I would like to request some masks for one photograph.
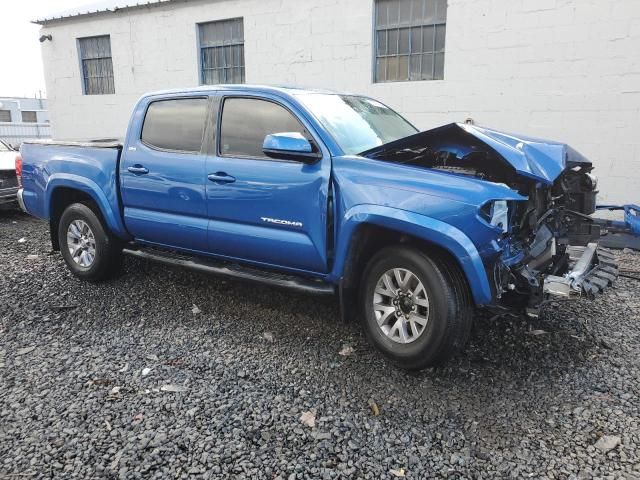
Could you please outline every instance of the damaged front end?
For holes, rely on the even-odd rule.
[[[506,306],[524,306],[529,314],[536,315],[540,305],[549,297],[566,298],[577,296],[594,297],[614,282],[618,273],[613,254],[597,246],[601,230],[589,216],[595,211],[596,179],[591,173],[592,164],[581,158],[576,158],[571,149],[565,152],[566,168],[551,184],[540,182],[525,182],[518,187],[528,189],[527,200],[514,205],[511,228],[505,240],[502,253],[493,266],[497,298]]]
[[[612,284],[617,276],[617,266],[612,254],[598,247],[600,228],[589,216],[595,211],[597,186],[592,164],[580,154],[566,144],[508,134],[465,124],[450,124],[389,143],[360,154],[366,157],[464,175],[506,186],[520,194],[522,200],[493,199],[482,206],[478,215],[500,232],[496,241],[498,253],[484,259],[486,269],[493,282],[496,303],[510,308],[524,307],[530,315],[536,315],[541,304],[550,297],[565,298],[576,296],[593,297]]]

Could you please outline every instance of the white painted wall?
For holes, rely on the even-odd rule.
[[[640,202],[640,0],[449,0],[446,39],[445,80],[378,84],[372,83],[373,0],[197,0],[68,20],[44,26],[43,33],[53,34],[53,41],[43,43],[42,51],[55,138],[123,137],[132,105],[141,94],[151,90],[199,85],[196,23],[242,16],[244,20],[246,83],[293,84],[369,94],[394,107],[423,129],[471,117],[478,124],[504,130],[565,141],[594,161],[601,181],[601,202]],[[116,95],[83,96],[76,41],[78,37],[111,34]]]

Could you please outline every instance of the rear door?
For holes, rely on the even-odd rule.
[[[207,207],[205,197],[205,172],[206,156],[203,149],[203,140],[209,102],[208,97],[174,97],[151,100],[137,110],[140,117],[137,121],[138,131],[130,132],[120,169],[121,189],[124,207],[124,218],[127,229],[138,240],[165,246],[207,252]]]
[[[293,105],[275,97],[261,98],[225,93],[219,104],[216,150],[207,160],[207,175],[212,177],[206,184],[209,221],[208,244],[211,253],[284,268],[316,272],[327,272],[327,200],[331,161],[330,155],[316,139],[310,126]],[[284,132],[301,132],[322,154],[322,158],[311,164],[295,161],[268,157],[261,151],[265,135]]]

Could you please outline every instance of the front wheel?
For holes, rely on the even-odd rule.
[[[361,293],[361,301],[364,314],[364,329],[371,343],[402,369],[417,370],[444,362],[463,346],[470,333],[473,309],[467,285],[457,267],[449,261],[436,261],[420,251],[409,247],[390,247],[382,250],[373,257],[365,270]]]
[[[67,265],[74,275],[83,279],[91,281],[99,281],[110,277],[118,270],[121,262],[121,248],[118,240],[105,229],[97,214],[87,205],[80,203],[75,203],[65,209],[60,219],[58,227],[58,236],[61,253]]]

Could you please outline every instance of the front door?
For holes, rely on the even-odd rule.
[[[203,151],[202,144],[208,108],[208,98],[174,98],[154,101],[147,106],[140,132],[130,134],[120,171],[125,223],[128,231],[138,240],[165,246],[207,252],[207,207],[205,197],[205,172],[206,156]]]
[[[278,101],[238,96],[227,96],[221,100],[221,111],[215,153],[207,159],[207,176],[206,191],[209,217],[208,242],[211,253],[284,268],[315,272],[327,272],[327,199],[330,170],[330,157],[327,153],[313,164],[268,157],[263,153],[262,147],[265,135],[286,132],[300,132],[320,150],[319,144],[314,140],[305,124],[287,107]]]

